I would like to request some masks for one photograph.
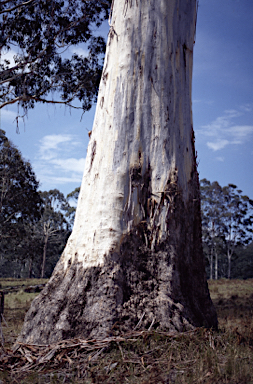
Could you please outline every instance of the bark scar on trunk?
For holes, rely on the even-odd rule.
[[[91,154],[91,160],[89,169],[89,173],[91,171],[93,163],[96,153],[96,142],[95,139],[92,145]]]

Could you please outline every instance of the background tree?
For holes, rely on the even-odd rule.
[[[0,248],[2,263],[11,257],[13,262],[17,257],[17,265],[22,258],[22,248],[21,244],[23,239],[27,237],[27,227],[28,223],[34,225],[40,219],[42,212],[42,201],[38,192],[38,188],[39,184],[32,169],[31,164],[23,159],[21,154],[18,150],[7,138],[4,131],[0,129]]]
[[[1,53],[0,72],[0,108],[18,102],[25,112],[30,108],[34,107],[35,102],[72,104],[75,99],[80,101],[79,105],[84,111],[89,109],[96,98],[102,67],[101,63],[105,48],[104,38],[95,34],[95,29],[100,26],[103,20],[108,17],[111,0],[27,0],[6,0],[0,2],[0,49]],[[69,46],[75,46],[81,43],[86,43],[87,57],[73,54],[71,58],[65,53]],[[15,50],[14,64],[4,58],[3,53],[11,49]]]
[[[40,221],[36,223],[28,222],[26,225],[26,236],[21,239],[18,251],[18,255],[22,262],[22,273],[20,277],[31,278],[39,278],[41,273],[41,266],[43,251],[43,243],[41,237],[38,232],[38,229]],[[9,260],[10,267],[12,266],[12,262],[13,261]]]
[[[201,235],[200,196],[192,123],[191,104],[192,58],[196,19],[196,0],[144,1],[114,0],[114,4],[105,60],[99,91],[95,118],[87,155],[85,168],[73,230],[66,247],[47,286],[35,300],[27,314],[19,340],[28,343],[49,343],[69,337],[103,337],[111,333],[132,329],[138,324],[142,328],[160,328],[180,331],[198,326],[217,327],[216,313],[209,295],[204,269]]]
[[[206,255],[209,263],[209,278],[213,280],[213,271],[214,273],[215,279],[218,279],[218,259],[219,253],[221,246],[221,238],[222,234],[221,223],[221,219],[223,208],[223,198],[222,189],[217,182],[210,183],[210,181],[204,179],[200,181],[201,200],[202,218],[202,233],[204,249]]]
[[[39,221],[35,223],[28,223],[26,227],[27,236],[23,240],[21,244],[20,256],[24,260],[25,264],[24,269],[26,276],[31,277],[50,277],[51,274],[63,250],[70,233],[71,226],[66,217],[65,214],[69,207],[67,201],[62,193],[56,189],[48,191],[39,192],[42,200],[43,213]]]
[[[231,278],[237,278],[244,279],[253,278],[253,243],[252,241],[249,245],[236,247],[232,265],[231,266]]]
[[[61,192],[57,190],[51,190],[47,192],[38,192],[39,184],[29,162],[24,160],[20,152],[7,138],[4,131],[0,129],[0,276],[5,277],[31,277],[50,276],[54,267],[60,256],[70,233],[71,225],[68,216],[70,208],[67,200]]]
[[[73,223],[74,225],[74,220],[76,211],[76,207],[80,191],[80,187],[77,187],[76,189],[71,192],[67,195],[67,199],[70,205],[68,210],[67,214],[66,214],[69,219],[72,225]]]
[[[243,195],[241,190],[237,189],[236,185],[230,184],[222,188],[217,181],[212,183],[203,178],[200,183],[201,187],[202,217],[202,228],[204,248],[206,252],[210,265],[210,278],[212,278],[213,254],[215,257],[215,278],[218,278],[218,259],[225,256],[227,259],[226,267],[227,265],[226,277],[231,278],[231,261],[237,247],[242,247],[247,245],[252,239],[253,209],[253,201],[247,196]],[[220,274],[223,273],[220,267]]]
[[[231,265],[232,257],[235,251],[235,248],[240,245],[247,245],[252,240],[253,226],[253,201],[247,196],[243,195],[241,190],[237,189],[237,186],[230,184],[223,188],[224,202],[224,208],[222,217],[223,219],[223,225],[224,239],[226,250],[228,264],[227,277],[230,278],[231,276]]]
[[[48,248],[49,244],[58,244],[62,249],[64,245],[65,246],[67,239],[70,234],[70,224],[66,218],[66,211],[68,214],[70,206],[62,193],[58,189],[42,192],[40,194],[42,198],[44,207],[44,211],[40,221],[37,226],[37,230],[41,236],[43,240],[43,254],[41,268],[41,273],[40,277],[43,278],[45,274],[46,261]],[[60,253],[58,251],[57,255]]]

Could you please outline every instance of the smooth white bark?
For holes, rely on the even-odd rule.
[[[73,232],[69,240],[62,259],[67,269],[70,261],[79,260],[85,268],[104,264],[104,257],[111,251],[118,248],[124,235],[144,219],[143,208],[139,199],[140,191],[131,184],[130,169],[141,169],[142,176],[150,168],[152,202],[153,206],[159,206],[162,192],[169,194],[169,188],[175,184],[184,201],[188,200],[188,187],[195,159],[193,148],[191,102],[192,58],[196,16],[195,1],[163,0],[122,1],[115,0],[114,5],[103,73],[99,91],[96,113],[87,155],[85,168]],[[156,235],[156,242],[164,239],[169,231],[164,220],[174,201],[167,200],[159,210],[160,231]],[[152,228],[154,217],[149,220],[149,224]]]

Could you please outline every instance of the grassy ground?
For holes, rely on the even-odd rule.
[[[0,290],[6,288],[15,287],[19,287],[21,288],[32,285],[38,285],[46,283],[49,280],[47,279],[24,279],[6,278],[0,278]]]
[[[6,278],[4,279],[0,279],[0,290],[4,291],[10,288],[14,288],[7,294],[5,294],[5,305],[4,318],[8,326],[3,322],[2,323],[3,332],[5,341],[5,347],[11,347],[21,329],[25,314],[29,308],[32,301],[39,293],[28,293],[23,290],[32,285],[33,286],[47,283],[47,279],[26,279],[22,280],[20,279]]]
[[[166,384],[176,383],[181,384],[201,383],[216,384],[253,384],[253,279],[249,280],[222,280],[209,282],[210,293],[217,310],[219,322],[219,332],[213,332],[203,329],[199,329],[194,332],[184,334],[172,335],[155,332],[148,332],[140,336],[126,339],[120,342],[111,342],[106,347],[87,351],[74,349],[65,350],[53,360],[29,372],[25,371],[15,371],[15,365],[6,369],[0,367],[0,384],[6,384],[18,382],[19,384],[70,383],[97,383]],[[5,298],[5,317],[8,327],[3,324],[3,330],[5,338],[5,347],[10,347],[21,328],[24,315],[35,295],[34,293],[25,293],[22,289],[16,293],[9,293]],[[38,282],[30,281],[28,285],[38,284]],[[3,288],[5,283],[0,279]]]

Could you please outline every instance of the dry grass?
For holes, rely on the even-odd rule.
[[[5,308],[4,317],[8,326],[3,322],[2,325],[4,334],[5,344],[6,348],[10,348],[16,340],[17,336],[21,330],[25,315],[30,306],[31,302],[39,293],[26,293],[22,291],[12,293],[5,295]]]
[[[253,335],[253,279],[243,280],[232,280],[221,279],[221,280],[208,282],[211,296],[217,311],[219,322],[219,327],[222,332],[239,332],[246,338],[252,339]]]
[[[3,321],[2,324],[5,342],[5,347],[9,348],[13,344],[21,330],[25,314],[29,308],[32,301],[39,293],[28,293],[24,292],[24,289],[29,286],[33,286],[37,285],[44,284],[49,280],[47,279],[28,279],[20,280],[22,279],[5,278],[0,280],[0,290],[4,291],[11,287],[9,294],[5,294],[5,305],[4,318],[8,326],[7,327]]]
[[[84,384],[93,383],[113,383],[150,384],[171,383],[189,384],[193,383],[220,384],[249,384],[253,382],[253,280],[220,280],[209,283],[210,292],[217,310],[219,320],[220,332],[213,332],[203,329],[199,329],[193,332],[174,335],[166,333],[151,332],[129,335],[121,340],[113,339],[102,345],[94,341],[89,344],[89,348],[81,347],[82,343],[75,347],[70,343],[42,363],[38,365],[27,362],[24,351],[23,364],[27,368],[22,371],[19,367],[23,358],[13,357],[7,361],[4,368],[0,368],[0,384],[17,383],[21,384],[68,383]],[[25,311],[29,306],[31,294],[18,293],[6,295],[6,312],[5,316],[12,334],[8,334],[7,327],[3,327],[6,339],[9,343],[13,341],[19,330],[22,323]]]
[[[6,278],[0,278],[0,289],[2,289],[12,287],[24,287],[28,286],[33,285],[45,284],[48,280],[49,279],[24,279]]]

